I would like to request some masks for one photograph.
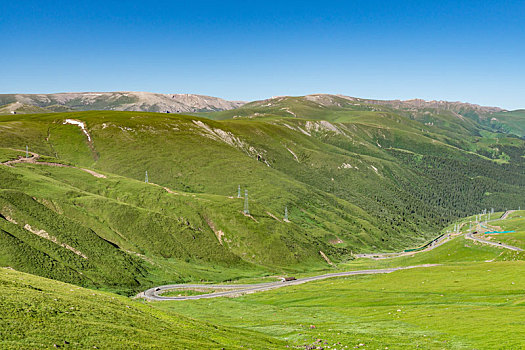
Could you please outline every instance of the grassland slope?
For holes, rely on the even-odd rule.
[[[141,303],[133,302],[126,298],[109,293],[95,291],[7,269],[0,268],[0,345],[1,349],[47,349],[51,348],[130,349],[220,349],[225,347],[233,349],[248,348],[258,348],[273,349],[284,347],[285,342],[254,332],[224,326],[195,320],[188,317],[166,313]]]

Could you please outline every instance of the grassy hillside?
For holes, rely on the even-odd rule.
[[[44,113],[47,113],[51,111],[53,111],[48,109],[36,106],[31,105],[23,104],[19,102],[15,102],[7,104],[3,105],[0,105],[0,115],[3,114],[10,114],[14,113],[19,114]]]
[[[474,105],[448,102],[434,106],[430,103],[412,104],[416,101],[378,101],[335,95],[318,94],[305,96],[293,97],[287,96],[271,98],[267,100],[250,102],[237,109],[210,113],[201,114],[216,120],[243,118],[258,118],[279,117],[313,119],[335,122],[346,122],[357,121],[374,123],[379,121],[382,125],[387,117],[397,123],[407,123],[417,128],[423,126],[426,130],[438,129],[452,133],[475,132],[479,127],[479,123],[487,119],[497,108],[485,108]],[[407,119],[419,122],[420,123],[409,123]]]
[[[490,124],[493,128],[522,137],[525,137],[525,110],[516,110],[514,111],[502,112],[494,114],[492,120],[491,118]]]
[[[240,329],[211,324],[186,317],[163,312],[146,305],[113,294],[90,290],[6,269],[0,268],[0,345],[1,349],[48,349],[52,348],[115,349],[218,349],[262,348],[269,349],[283,348],[285,343],[259,333]]]
[[[390,251],[421,244],[452,220],[488,208],[500,209],[522,205],[525,182],[525,142],[517,138],[494,134],[467,120],[447,127],[427,125],[387,106],[369,106],[369,112],[362,111],[362,104],[341,111],[298,99],[296,103],[310,119],[286,117],[277,113],[259,118],[238,118],[220,121],[178,115],[134,112],[85,112],[0,116],[0,156],[7,160],[18,157],[27,146],[42,157],[35,163],[0,166],[0,206],[2,234],[10,243],[3,248],[2,265],[85,286],[105,287],[130,292],[156,283],[205,280],[218,281],[269,274],[318,270],[329,266],[320,251],[334,263],[347,258],[351,252]],[[249,192],[250,216],[243,215],[243,198],[237,198],[238,185]],[[85,123],[87,135],[76,125],[64,123],[69,118]],[[282,220],[287,207],[290,223]],[[64,163],[67,167],[51,166],[45,163]],[[146,170],[150,183],[143,183]],[[96,171],[96,176],[84,170]]]
[[[361,276],[328,280],[230,299],[226,298],[212,301],[201,300],[182,302],[163,302],[153,304],[161,310],[190,315],[198,319],[230,325],[260,332],[302,347],[311,346],[338,349],[356,348],[373,349],[402,349],[411,348],[434,349],[467,349],[522,348],[525,325],[520,320],[524,317],[522,289],[524,262],[479,263],[457,266],[443,266],[405,270],[386,275]]]
[[[7,269],[0,269],[0,329],[0,347],[8,349],[60,348],[165,349],[177,348],[200,349],[280,349],[288,347],[338,349],[358,348],[371,349],[403,349],[415,347],[423,349],[517,349],[522,347],[525,330],[523,304],[524,255],[477,243],[459,236],[433,250],[412,256],[383,260],[358,259],[339,265],[336,271],[422,264],[439,262],[439,266],[409,269],[381,275],[365,275],[330,279],[237,297],[184,301],[153,302],[135,301],[107,292],[91,290]],[[505,221],[512,225],[522,225],[521,211]]]

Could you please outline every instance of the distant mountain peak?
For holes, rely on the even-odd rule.
[[[18,102],[23,104],[47,109],[50,111],[57,111],[72,110],[70,111],[97,110],[138,111],[180,113],[185,113],[228,110],[242,106],[245,102],[237,101],[229,101],[216,97],[192,94],[165,94],[145,92],[118,91],[116,92],[72,92],[48,94],[18,94],[0,95],[0,106]]]

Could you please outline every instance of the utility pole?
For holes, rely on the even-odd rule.
[[[244,213],[248,215],[251,213],[249,213],[248,200],[248,190],[245,190],[245,196],[244,209]]]
[[[145,183],[149,183],[148,174],[147,170],[146,169],[145,176]]]
[[[26,144],[26,158],[29,158],[28,150],[28,146]]]
[[[238,185],[238,193],[237,198],[241,198],[241,187],[242,186]]]

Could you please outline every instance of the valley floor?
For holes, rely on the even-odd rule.
[[[459,235],[431,251],[390,259],[357,259],[336,267],[341,271],[423,264],[440,264],[425,268],[405,269],[383,274],[338,277],[232,298],[152,302],[130,299],[110,293],[91,290],[6,269],[0,270],[0,347],[9,349],[60,348],[118,348],[259,349],[299,348],[304,349],[404,349],[411,348],[434,349],[517,349],[525,347],[525,264],[523,252],[517,252],[465,239],[465,235]],[[489,223],[504,229],[513,227],[515,232],[496,239],[512,240],[517,246],[523,233],[523,211],[514,213],[506,219]]]
[[[523,261],[487,263],[483,262],[398,271],[391,274],[348,277],[322,281],[236,298],[154,303],[154,307],[177,314],[182,314],[213,323],[256,331],[276,338],[302,348],[346,349],[351,348],[378,349],[403,349],[412,348],[435,349],[518,349],[524,347],[525,325],[525,294],[523,290],[525,266]]]

